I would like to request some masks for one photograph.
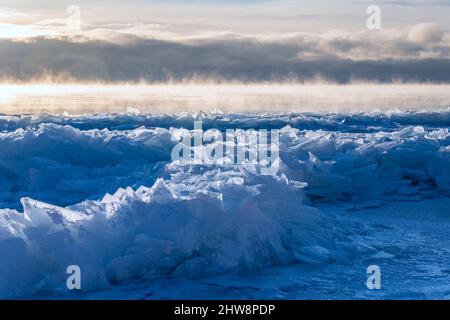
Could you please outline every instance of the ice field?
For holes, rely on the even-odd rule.
[[[204,113],[164,114],[111,113],[77,116],[44,114],[0,115],[0,298],[118,298],[133,299],[188,298],[361,299],[441,299],[450,297],[450,110],[426,111],[368,113]],[[202,120],[204,129],[280,129],[280,160],[278,174],[261,176],[258,166],[253,164],[195,164],[171,162],[172,134],[181,127],[192,131],[194,120]],[[67,265],[79,265],[82,271],[82,290],[76,293],[66,290]],[[382,269],[382,290],[371,291],[366,288],[366,267],[375,264]]]

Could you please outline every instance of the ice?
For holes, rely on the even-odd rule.
[[[67,265],[77,264],[86,271],[82,278],[88,285],[87,290],[104,289],[113,284],[121,284],[166,276],[201,276],[233,270],[249,270],[298,261],[313,263],[326,263],[347,250],[336,247],[334,242],[337,238],[351,246],[353,241],[337,230],[340,224],[334,224],[316,209],[303,204],[304,196],[300,185],[291,182],[283,175],[279,177],[261,177],[244,170],[224,170],[212,169],[183,180],[182,190],[189,190],[188,194],[181,195],[176,181],[158,179],[151,188],[141,187],[136,191],[130,188],[120,189],[112,195],[108,194],[100,201],[88,201],[64,208],[25,198],[22,199],[23,213],[7,210],[2,210],[2,244],[16,242],[12,249],[25,263],[13,266],[7,258],[12,254],[7,247],[0,252],[0,267],[2,275],[9,275],[24,268],[28,275],[11,283],[5,278],[0,291],[1,296],[7,297],[39,291],[64,290],[63,271]],[[198,189],[199,182],[203,188]]]
[[[83,289],[87,291],[107,290],[114,286],[170,277],[190,278],[234,271],[244,272],[273,266],[294,264],[325,265],[335,262],[350,263],[358,254],[387,259],[391,256],[364,241],[358,234],[366,232],[339,215],[326,212],[322,205],[350,208],[375,208],[394,201],[415,201],[449,196],[450,190],[450,119],[447,113],[395,113],[391,115],[369,114],[279,114],[247,115],[225,114],[148,115],[135,112],[128,114],[83,115],[1,116],[0,121],[0,206],[0,287],[0,298],[29,296],[41,292],[65,292],[66,266],[76,264],[83,270]],[[257,164],[193,164],[171,161],[172,136],[192,129],[194,120],[202,119],[205,128],[280,129],[280,169],[275,175],[262,176]]]

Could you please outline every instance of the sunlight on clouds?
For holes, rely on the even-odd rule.
[[[31,25],[18,25],[12,24],[0,23],[0,38],[18,39],[23,38],[27,38],[41,36],[54,36],[58,34],[56,31],[45,28],[35,26]]]
[[[354,80],[397,81],[445,82],[450,80],[450,32],[448,21],[450,6],[435,1],[430,6],[421,1],[382,1],[383,29],[375,32],[366,28],[366,8],[370,1],[345,0],[338,2],[329,0],[231,1],[132,1],[126,2],[100,0],[94,4],[81,0],[75,3],[80,15],[76,20],[71,20],[71,12],[66,2],[56,4],[46,0],[33,2],[22,0],[0,5],[0,48],[6,53],[0,64],[0,80],[12,78],[18,81],[30,81],[45,74],[57,77],[61,74],[80,81],[93,80],[112,82],[144,80],[150,82],[190,79],[197,76],[231,81],[238,80],[251,82],[289,79],[308,80],[319,77],[345,84]],[[79,22],[76,28],[71,28],[71,22]],[[445,21],[440,18],[448,12]]]
[[[366,0],[346,0],[340,1],[326,0],[307,1],[303,0],[253,1],[146,1],[131,0],[126,3],[115,1],[98,1],[93,4],[88,1],[78,0],[73,3],[65,2],[53,3],[49,1],[20,1],[16,5],[12,2],[8,4],[14,9],[0,8],[0,23],[8,23],[26,25],[33,29],[37,26],[49,28],[55,32],[66,33],[64,26],[68,16],[66,9],[69,4],[76,4],[81,9],[84,31],[95,30],[99,31],[118,30],[117,25],[123,25],[121,32],[135,36],[148,35],[147,30],[141,30],[139,26],[161,26],[159,32],[162,37],[166,33],[170,40],[172,34],[187,36],[208,32],[225,32],[249,34],[310,32],[323,33],[333,29],[344,29],[348,31],[360,31],[365,28],[366,8],[373,2]],[[422,1],[402,1],[382,1],[383,26],[387,28],[403,28],[425,22],[443,25],[445,29],[449,28],[450,7],[443,1],[434,1],[430,3]],[[110,26],[116,24],[115,28]]]

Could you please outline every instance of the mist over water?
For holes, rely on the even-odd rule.
[[[422,84],[361,84],[345,85],[323,84],[213,84],[189,83],[187,84],[163,84],[157,85],[137,84],[133,85],[75,84],[50,84],[18,85],[10,84],[0,85],[0,112],[5,114],[38,113],[46,112],[55,113],[84,114],[118,112],[165,113],[198,112],[198,111],[211,112],[216,111],[241,113],[278,112],[386,112],[395,110],[406,111],[428,110],[435,111],[450,107],[450,85]]]

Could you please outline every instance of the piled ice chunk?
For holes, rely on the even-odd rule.
[[[66,268],[70,265],[78,265],[82,269],[83,290],[94,290],[114,285],[166,276],[200,276],[232,270],[246,270],[301,261],[312,263],[324,263],[345,258],[352,253],[353,243],[331,216],[327,218],[317,210],[304,204],[302,186],[291,181],[284,176],[258,176],[245,168],[197,168],[194,174],[189,167],[177,168],[173,166],[167,169],[173,175],[171,180],[158,179],[151,188],[119,189],[114,195],[106,194],[101,201],[86,201],[73,206],[62,208],[26,198],[22,198],[23,214],[13,210],[2,210],[0,220],[0,297],[9,297],[41,291],[65,290]]]
[[[322,213],[313,207],[319,202],[375,206],[391,200],[416,200],[450,193],[450,135],[447,127],[398,126],[391,122],[380,121],[378,130],[358,130],[371,118],[343,118],[340,131],[336,116],[322,119],[317,127],[309,116],[289,115],[272,116],[272,125],[280,124],[280,170],[275,176],[260,176],[254,165],[246,164],[237,165],[223,164],[196,165],[170,162],[172,128],[151,128],[140,126],[118,130],[124,120],[137,124],[150,118],[78,120],[70,124],[41,123],[37,120],[23,119],[30,126],[0,133],[0,200],[4,209],[0,209],[0,298],[27,295],[40,291],[65,290],[66,267],[75,264],[81,267],[84,290],[95,290],[118,284],[168,276],[200,276],[232,270],[246,270],[296,262],[327,263],[335,260],[348,261],[353,254],[375,250],[354,240],[357,230],[338,217]],[[221,129],[237,124],[244,128],[258,127],[268,123],[268,115],[261,116],[260,121],[254,116],[221,115],[219,120],[213,117],[205,119],[211,127],[215,124]],[[99,129],[81,130],[82,125],[92,126],[97,120]],[[114,121],[114,130],[104,128]],[[307,119],[307,128],[298,124]],[[183,118],[176,123],[188,122]]]

